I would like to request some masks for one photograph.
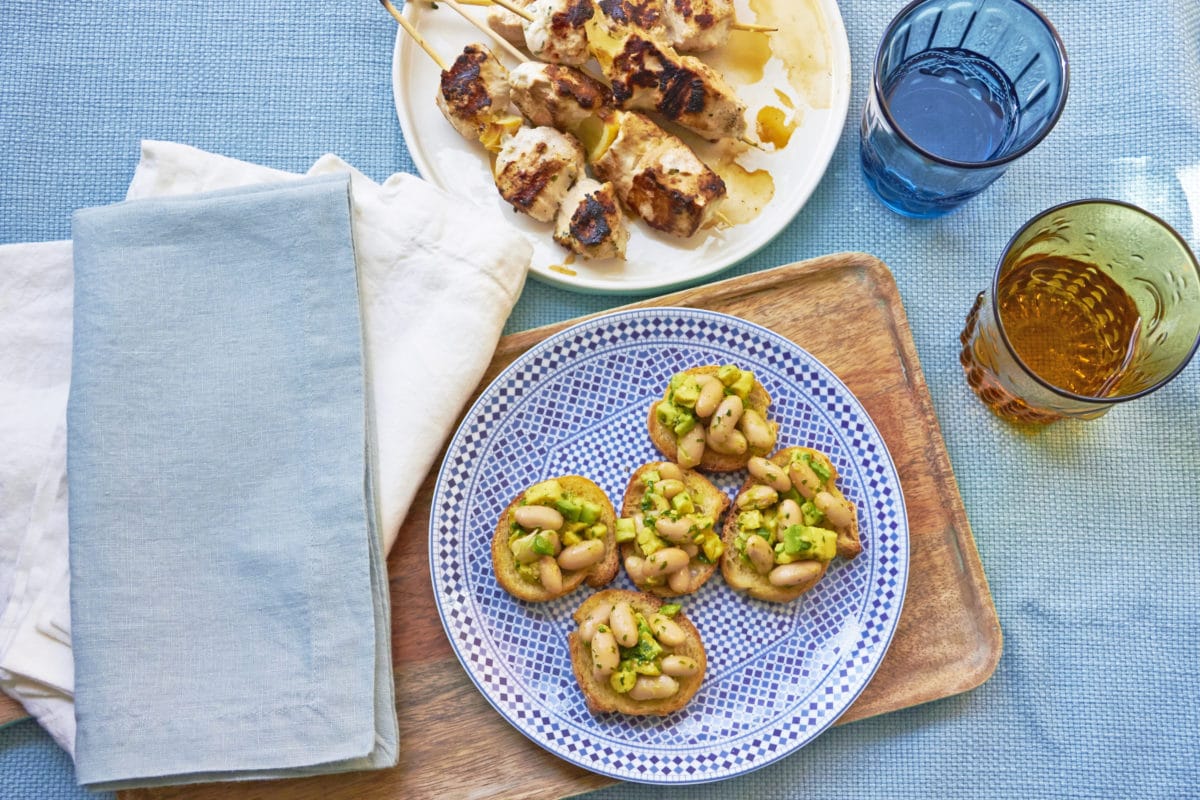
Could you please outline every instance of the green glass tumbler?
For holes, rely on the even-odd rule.
[[[1142,209],[1121,201],[1090,199],[1055,206],[1032,219],[1015,234],[1000,258],[990,289],[979,294],[962,331],[960,360],[972,389],[991,410],[1006,420],[1024,423],[1047,423],[1066,418],[1095,419],[1116,405],[1148,394],[1165,385],[1183,370],[1200,345],[1200,265],[1183,238],[1164,221]]]

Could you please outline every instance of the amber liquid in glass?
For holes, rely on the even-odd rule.
[[[1012,349],[1033,373],[1050,385],[1087,397],[1104,397],[1113,393],[1132,362],[1142,321],[1135,302],[1114,280],[1091,264],[1061,256],[1040,256],[1017,265],[1003,280],[996,297],[999,316]]]

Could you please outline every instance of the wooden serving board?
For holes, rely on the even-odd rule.
[[[884,263],[868,255],[849,253],[827,256],[684,291],[629,306],[675,305],[715,309],[758,323],[796,342],[833,370],[859,398],[883,435],[899,472],[909,518],[911,554],[907,594],[895,638],[875,677],[838,724],[964,692],[984,682],[994,671],[1002,648],[998,620],[934,413],[895,282]],[[437,471],[429,474],[410,512],[389,561],[393,619],[393,648],[401,740],[400,765],[390,770],[283,781],[166,788],[122,792],[122,800],[256,798],[390,800],[457,797],[554,798],[598,788],[613,782],[556,758],[514,729],[484,700],[458,662],[441,627],[431,587],[428,552],[429,507]],[[481,388],[527,348],[572,323],[563,323],[502,338]]]

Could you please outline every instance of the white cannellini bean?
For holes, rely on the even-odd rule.
[[[579,635],[584,642],[590,643],[599,626],[607,624],[613,607],[612,603],[602,601],[593,608],[580,624]]]
[[[669,675],[650,676],[640,675],[628,694],[632,699],[640,701],[665,699],[674,695],[680,689],[677,681]]]
[[[556,509],[548,506],[536,505],[519,506],[514,510],[513,515],[517,523],[528,529],[539,528],[549,530],[558,530],[564,525],[564,519],[561,513]]]
[[[643,573],[648,576],[661,575],[669,575],[688,566],[689,559],[685,551],[676,547],[659,549],[646,558],[646,565]]]
[[[780,532],[793,525],[799,525],[803,523],[803,518],[800,506],[793,500],[789,498],[780,502],[777,515],[777,527]]]
[[[644,581],[646,576],[645,569],[645,559],[639,556],[631,555],[625,559],[624,565],[627,573],[632,581],[636,584],[640,584]]]
[[[655,531],[664,538],[676,544],[684,544],[690,540],[689,532],[693,524],[691,518],[685,517],[675,520],[665,517],[658,518],[655,523]]]
[[[616,641],[624,647],[634,647],[638,641],[638,632],[636,618],[633,610],[628,602],[620,601],[614,605],[609,619],[609,623]]]
[[[705,431],[702,425],[697,425],[688,432],[677,439],[677,459],[680,466],[684,468],[691,468],[699,465],[703,457],[706,443]]]
[[[746,554],[756,571],[763,576],[770,573],[774,567],[774,553],[768,542],[762,537],[756,534],[748,537],[746,541]]]
[[[699,665],[695,660],[689,657],[680,655],[672,655],[665,657],[662,661],[662,670],[664,674],[676,677],[690,677],[696,674],[699,670]]]
[[[656,491],[668,500],[671,499],[685,489],[683,482],[679,479],[667,478],[662,478],[655,486]]]
[[[750,458],[747,466],[750,473],[761,482],[770,486],[780,493],[785,492],[792,488],[791,482],[783,468],[760,456],[755,456]]]
[[[561,571],[555,559],[550,556],[543,556],[539,561],[539,576],[541,584],[549,593],[557,595],[563,591],[563,587]]]
[[[719,406],[724,396],[724,386],[714,375],[697,375],[696,379],[702,388],[694,408],[698,416],[705,419],[710,418]]]
[[[794,487],[798,490],[801,495],[807,499],[812,499],[821,488],[821,483],[820,479],[808,464],[801,460],[792,461],[789,468],[789,474]]]
[[[676,647],[683,644],[686,639],[686,635],[682,627],[666,616],[660,613],[655,613],[649,620],[650,627],[659,643],[668,647]]]
[[[588,539],[567,547],[563,549],[556,559],[560,568],[566,570],[580,570],[591,566],[601,560],[605,553],[605,545],[602,539]]]
[[[778,502],[778,492],[769,486],[754,485],[737,496],[735,503],[739,509],[752,509],[763,510]]]
[[[746,452],[748,448],[747,438],[739,430],[731,430],[726,436],[718,437],[710,432],[708,439],[708,446],[716,452],[729,455],[740,455]]]
[[[729,395],[723,399],[713,415],[709,427],[709,439],[725,439],[735,430],[744,410],[741,398],[736,395]]]
[[[777,566],[770,573],[768,579],[773,586],[780,587],[792,587],[813,580],[820,572],[822,567],[820,562],[808,560],[795,562]]]
[[[689,542],[681,545],[681,547],[688,555],[690,559],[695,559],[699,552],[699,546],[693,542]]]
[[[773,429],[759,412],[753,409],[746,409],[742,415],[739,425],[747,440],[750,448],[759,452],[769,452],[774,446],[776,437]]]
[[[671,590],[679,594],[686,594],[691,590],[692,582],[691,570],[686,568],[675,571],[668,576],[668,585]]]
[[[829,521],[838,529],[847,529],[852,525],[854,514],[853,506],[843,498],[839,498],[828,492],[823,491],[817,493],[813,499],[814,505],[825,514]]]
[[[604,626],[599,627],[591,640],[591,652],[593,664],[593,674],[599,679],[607,679],[619,665],[619,654],[613,632]]]
[[[661,480],[682,480],[684,476],[682,470],[675,464],[671,462],[662,462],[656,468],[660,476]]]

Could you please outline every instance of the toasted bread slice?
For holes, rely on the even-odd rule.
[[[685,677],[677,676],[678,690],[667,698],[638,700],[629,694],[616,691],[609,679],[598,677],[594,672],[590,641],[584,641],[579,629],[570,632],[567,638],[575,677],[584,695],[588,707],[593,713],[616,712],[631,715],[668,715],[686,706],[702,684],[706,666],[705,648],[699,632],[692,622],[679,611],[671,619],[684,633],[684,642],[675,646],[663,646],[662,658],[673,655],[691,658],[696,664],[695,674]],[[612,589],[592,594],[572,616],[579,626],[596,610],[605,605],[612,606],[622,601],[626,602],[648,622],[664,605],[662,600],[648,594],[624,590]]]
[[[739,531],[739,509],[735,509],[726,519],[723,535],[725,549],[721,562],[722,574],[728,584],[737,591],[743,591],[758,599],[776,602],[790,602],[814,587],[827,572],[829,560],[808,560],[810,576],[791,586],[777,586],[770,581],[769,573],[764,574],[757,570],[737,546]],[[790,447],[779,451],[767,460],[780,467],[783,474],[788,474],[788,467],[794,459],[806,454],[827,471],[829,477],[811,492],[825,491],[844,502],[844,498],[836,486],[837,471],[826,455],[810,448]],[[851,513],[851,523],[841,528],[829,527],[837,534],[835,554],[852,560],[862,550],[858,535],[857,513]],[[738,497],[753,487],[765,483],[752,474],[740,489]],[[773,513],[779,508],[777,503],[762,511]]]
[[[538,484],[556,481],[566,495],[576,499],[590,502],[601,508],[597,522],[606,525],[606,532],[600,539],[604,546],[603,554],[599,561],[583,569],[560,569],[562,587],[560,591],[550,591],[538,581],[529,581],[521,574],[516,556],[510,544],[515,524],[514,512],[526,499],[527,490],[516,497],[500,515],[493,535],[491,551],[493,565],[498,582],[507,592],[517,598],[531,602],[544,602],[570,593],[586,581],[592,588],[602,588],[612,581],[618,569],[618,551],[614,535],[616,516],[614,506],[600,487],[587,478],[575,474],[548,479]],[[561,558],[561,548],[554,557]]]
[[[655,472],[673,467],[679,470],[685,490],[692,499],[695,507],[694,514],[700,514],[712,520],[712,529],[719,537],[721,529],[720,521],[730,503],[728,497],[699,472],[680,468],[668,462],[651,462],[640,467],[631,475],[623,499],[620,516],[628,519],[647,512],[642,507],[648,488],[644,479],[648,473]],[[697,547],[697,553],[689,559],[687,568],[690,574],[689,588],[685,591],[676,591],[660,577],[647,582],[644,576],[636,576],[629,570],[630,577],[640,590],[662,597],[674,597],[695,592],[715,573],[721,555],[710,561],[702,557],[704,551],[702,547]],[[636,540],[619,543],[622,564],[631,557],[645,558]]]
[[[711,472],[728,472],[743,469],[752,456],[766,456],[774,446],[778,426],[768,418],[768,410],[771,403],[771,396],[756,378],[744,404],[745,408],[752,409],[762,416],[770,430],[770,445],[760,447],[748,446],[745,452],[739,454],[721,453],[709,445],[705,447],[700,461],[696,468]],[[681,463],[677,436],[673,429],[661,421],[656,413],[659,403],[669,399],[671,390],[669,385],[662,397],[650,404],[647,422],[651,441],[667,460],[677,463]],[[721,369],[716,364],[689,368],[685,373],[695,375],[716,376]],[[702,423],[706,428],[710,419],[702,418]]]

